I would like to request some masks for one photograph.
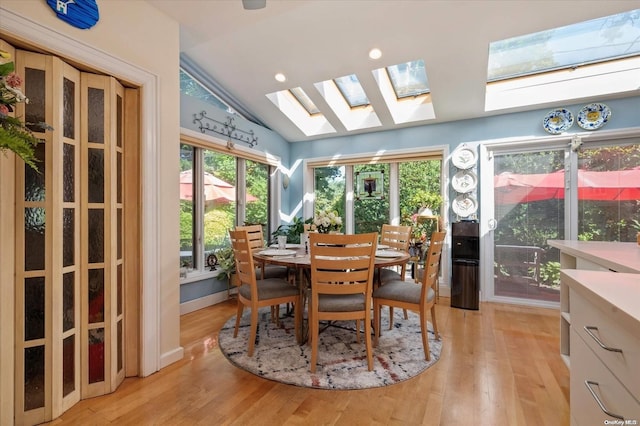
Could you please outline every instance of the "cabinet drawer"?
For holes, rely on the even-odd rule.
[[[634,335],[629,331],[622,328],[616,320],[616,309],[610,305],[604,304],[602,306],[594,304],[572,289],[570,294],[571,326],[584,340],[584,341],[631,393],[640,402],[640,337]],[[608,350],[601,347],[596,339],[609,348],[621,350],[622,352]],[[571,361],[573,369],[573,358],[574,350],[572,345],[571,350]]]
[[[598,403],[587,387],[585,381],[597,383],[590,386],[603,405],[611,413],[618,414],[626,420],[635,420],[640,421],[640,405],[612,374],[588,346],[576,330],[572,328],[571,337],[571,349],[572,347],[570,378],[570,404],[572,417],[578,425],[602,425],[607,420],[616,420],[603,412]]]

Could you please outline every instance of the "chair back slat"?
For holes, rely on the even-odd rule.
[[[262,225],[258,224],[259,225],[254,225],[236,226],[235,231],[246,230],[248,234],[249,244],[252,250],[260,249],[265,247],[263,231]]]
[[[235,259],[236,267],[236,271],[241,285],[249,285],[251,288],[252,298],[255,297],[257,301],[257,284],[252,249],[250,243],[250,238],[247,230],[229,230],[229,234]]]
[[[424,266],[424,271],[422,279],[422,299],[426,301],[429,288],[434,288],[439,272],[442,253],[446,232],[433,232],[430,241]]]
[[[374,269],[377,234],[373,233],[365,234],[345,235],[310,233],[310,247],[312,290],[313,295],[320,294],[354,294],[361,293],[370,296]]]
[[[384,244],[401,251],[408,251],[411,236],[412,226],[383,224],[381,229],[380,244]]]

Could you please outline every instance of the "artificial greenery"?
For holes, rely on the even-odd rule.
[[[35,152],[36,147],[41,141],[33,134],[33,130],[44,131],[53,129],[45,123],[24,123],[18,118],[10,116],[9,113],[14,112],[16,103],[28,103],[28,98],[24,95],[20,89],[22,82],[22,78],[15,73],[15,67],[13,62],[0,63],[0,151],[4,152],[8,150],[13,152],[17,155],[28,165],[37,171]],[[0,50],[0,60],[6,60],[11,58],[9,53]]]
[[[233,250],[231,246],[224,246],[216,251],[215,254],[218,260],[218,268],[221,272],[216,276],[220,280],[225,279],[231,283],[232,276],[236,271],[235,257]]]

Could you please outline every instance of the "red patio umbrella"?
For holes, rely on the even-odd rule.
[[[205,204],[210,205],[218,203],[229,203],[236,201],[236,190],[234,186],[222,180],[207,172],[204,172],[204,186]],[[193,200],[192,170],[190,169],[180,173],[180,198],[183,200]],[[248,194],[246,196],[246,202],[258,201],[255,196]]]
[[[509,172],[505,172],[494,177],[494,184],[495,202],[500,205],[524,203],[552,199],[564,199],[564,171],[558,171],[553,173],[543,174],[516,174]],[[619,201],[640,200],[640,166],[630,170],[610,171],[592,171],[578,170],[578,200]]]

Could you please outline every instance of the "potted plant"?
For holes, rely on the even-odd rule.
[[[233,250],[231,246],[224,246],[216,251],[215,255],[216,255],[218,262],[218,266],[220,273],[216,276],[220,280],[226,279],[229,284],[236,286],[239,284],[238,278],[236,274],[236,267],[234,254]]]
[[[271,243],[275,243],[277,241],[277,237],[286,235],[288,243],[296,244],[300,243],[300,236],[304,231],[304,224],[309,224],[313,222],[313,219],[310,218],[305,221],[300,218],[296,216],[291,224],[287,225],[280,225],[271,235],[272,240]]]

